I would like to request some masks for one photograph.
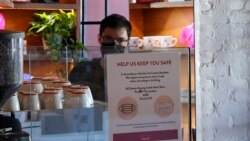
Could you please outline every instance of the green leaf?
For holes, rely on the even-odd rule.
[[[42,31],[46,28],[47,28],[47,25],[45,25],[43,26],[36,31],[36,33],[38,33]]]
[[[76,17],[74,9],[68,12],[60,9],[59,10],[58,12],[52,12],[48,14],[44,12],[40,13],[36,13],[29,24],[29,28],[27,30],[27,35],[32,35],[36,36],[41,35],[39,36],[45,37],[44,38],[48,44],[49,48],[49,50],[55,50],[58,52],[63,49],[64,46],[74,46],[75,50],[84,48],[83,44],[75,40],[76,36],[75,38],[76,22]]]

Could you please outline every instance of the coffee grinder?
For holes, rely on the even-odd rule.
[[[16,32],[5,30],[0,30],[0,109],[4,105],[7,100],[14,94],[21,85],[23,80],[23,43],[24,33],[22,32]],[[14,113],[12,112],[12,116],[8,116],[1,114],[0,115],[0,140],[3,141],[28,141],[29,139],[29,134],[25,132],[22,131],[20,121],[14,117]]]

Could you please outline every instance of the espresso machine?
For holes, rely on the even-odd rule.
[[[17,32],[5,30],[0,30],[0,108],[2,108],[5,103],[17,90],[22,84],[23,78],[23,43],[24,33],[22,32]],[[28,141],[29,139],[29,134],[27,133],[22,131],[21,126],[19,120],[15,118],[13,111],[11,115],[12,116],[7,116],[0,112],[0,141]]]

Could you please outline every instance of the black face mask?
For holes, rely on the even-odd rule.
[[[115,45],[115,43],[102,43],[102,46],[100,50],[101,50],[101,53],[104,58],[105,53],[106,54],[119,53],[124,53],[124,49],[125,49],[123,46],[119,45]]]

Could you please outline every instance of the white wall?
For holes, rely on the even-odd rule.
[[[250,0],[195,0],[195,15],[196,61],[196,75],[197,117],[197,141],[250,141],[250,92],[249,88],[250,72]]]

